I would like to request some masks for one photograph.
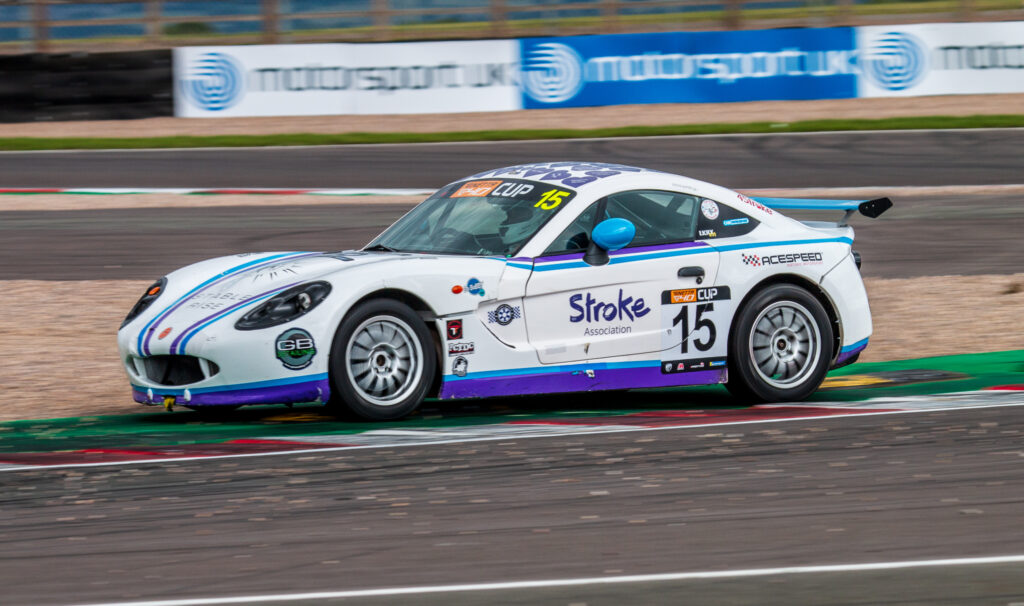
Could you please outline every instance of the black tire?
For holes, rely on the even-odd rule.
[[[389,420],[401,418],[413,411],[424,399],[433,381],[436,370],[436,353],[432,337],[426,325],[412,309],[400,302],[388,299],[374,299],[355,306],[340,324],[332,344],[329,371],[332,393],[329,404],[336,408],[345,408],[356,416],[368,420]]]
[[[804,400],[816,391],[824,379],[829,367],[833,351],[833,335],[831,322],[821,302],[805,289],[787,284],[778,284],[767,287],[753,295],[739,312],[729,339],[729,379],[726,385],[732,394],[743,400],[758,402],[779,402]]]

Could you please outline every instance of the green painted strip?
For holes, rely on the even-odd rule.
[[[245,438],[284,438],[294,436],[359,434],[371,430],[461,427],[530,420],[576,419],[695,408],[724,410],[737,407],[722,386],[634,390],[626,396],[618,392],[502,399],[468,403],[428,401],[418,413],[400,421],[381,423],[356,423],[333,420],[320,405],[297,406],[291,410],[281,406],[255,406],[224,412],[215,417],[185,410],[168,413],[161,410],[136,414],[19,421],[0,423],[0,453],[66,451],[98,448],[119,449],[142,449],[187,444],[210,444]],[[855,401],[886,396],[920,395],[976,390],[1002,384],[1024,384],[1024,350],[852,365],[834,372],[832,377],[926,369],[958,373],[968,378],[935,382],[820,391],[810,401]],[[623,407],[623,398],[628,397],[635,405]],[[133,404],[125,402],[126,411]]]

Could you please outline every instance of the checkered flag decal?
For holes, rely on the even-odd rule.
[[[509,324],[515,319],[521,318],[521,311],[519,306],[510,306],[506,304],[502,304],[492,311],[488,311],[488,323],[497,323],[503,326]]]
[[[742,260],[745,265],[758,267],[761,266],[761,261],[760,257],[755,255],[751,255],[741,254]]]

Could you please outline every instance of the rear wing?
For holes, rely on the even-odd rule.
[[[846,212],[837,226],[845,226],[850,217],[857,211],[870,218],[877,218],[894,205],[888,197],[866,200],[837,200],[785,198],[751,197],[754,201],[773,209],[841,210]]]

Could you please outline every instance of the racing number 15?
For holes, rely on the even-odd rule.
[[[544,210],[552,210],[559,206],[563,201],[563,198],[570,193],[568,192],[554,189],[544,193],[534,207],[538,207]]]
[[[693,329],[695,332],[704,327],[708,328],[709,334],[706,342],[702,342],[698,339],[694,339],[694,345],[698,351],[708,351],[713,346],[716,339],[716,329],[712,321],[708,318],[702,318],[703,313],[714,311],[714,303],[703,303],[696,306],[696,310]],[[688,353],[688,345],[690,332],[689,325],[689,306],[683,305],[678,313],[673,320],[673,326],[681,324],[682,337],[681,344],[681,353]]]

